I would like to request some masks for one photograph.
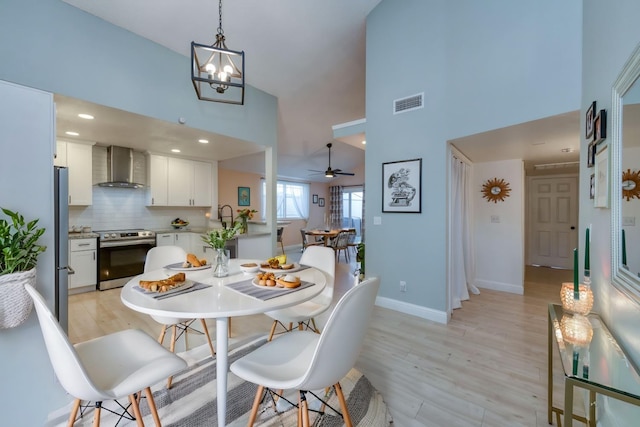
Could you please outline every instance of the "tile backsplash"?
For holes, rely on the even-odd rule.
[[[94,231],[105,230],[113,230],[141,228],[155,230],[171,228],[170,222],[178,217],[189,222],[191,228],[202,228],[208,226],[208,219],[205,215],[210,211],[204,208],[154,207],[145,207],[145,189],[108,188],[93,186],[93,205],[85,207],[69,206],[69,226],[90,226]]]

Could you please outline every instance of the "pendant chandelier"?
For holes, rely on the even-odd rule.
[[[222,0],[219,0],[219,25],[217,29],[216,40],[213,45],[205,45],[192,42],[191,47],[192,70],[191,77],[197,95],[200,100],[242,105],[244,104],[244,51],[234,51],[227,48],[222,23]]]

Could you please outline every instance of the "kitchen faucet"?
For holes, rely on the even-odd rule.
[[[224,229],[228,228],[227,227],[227,222],[223,219],[229,217],[230,219],[230,225],[233,226],[233,209],[230,205],[226,204],[228,205],[219,206],[218,211],[218,218],[221,222]],[[224,209],[228,207],[229,213],[229,215],[224,215]]]

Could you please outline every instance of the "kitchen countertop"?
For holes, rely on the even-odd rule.
[[[203,228],[186,228],[176,229],[170,228],[172,229],[163,229],[155,230],[156,234],[171,233],[185,233],[189,232],[194,233],[203,234],[210,230]],[[233,238],[250,238],[255,237],[268,236],[272,234],[268,232],[253,232],[249,231],[249,233],[245,234],[238,234]]]
[[[100,237],[101,236],[97,233],[92,232],[84,233],[83,232],[79,233],[70,232],[69,234],[68,232],[68,238],[71,239],[91,239]]]

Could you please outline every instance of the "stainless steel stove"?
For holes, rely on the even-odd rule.
[[[95,231],[100,234],[99,243],[99,290],[105,290],[123,286],[132,277],[143,273],[147,251],[156,246],[156,236],[154,231],[139,229],[130,229],[128,230],[113,230]]]

